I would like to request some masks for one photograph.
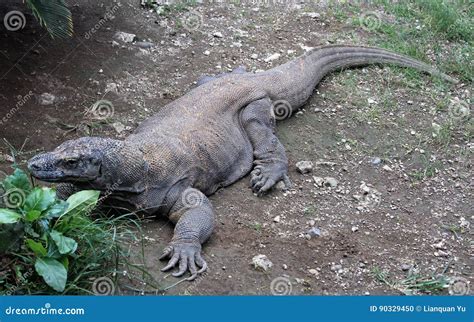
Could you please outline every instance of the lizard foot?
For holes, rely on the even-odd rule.
[[[159,259],[163,260],[170,257],[168,264],[160,271],[166,271],[174,267],[179,261],[179,271],[172,274],[173,276],[178,277],[183,275],[188,269],[192,275],[186,280],[192,281],[200,274],[207,270],[207,264],[201,256],[201,246],[199,242],[178,242],[172,242],[165,248],[163,253]],[[197,268],[199,266],[199,271]]]
[[[251,173],[251,186],[253,192],[260,196],[264,193],[269,190],[277,183],[282,179],[287,189],[291,188],[292,184],[287,174],[286,167],[282,167],[282,165],[277,163],[267,163],[255,166]]]

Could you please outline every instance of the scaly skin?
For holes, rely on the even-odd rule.
[[[173,239],[162,255],[162,259],[170,257],[168,265],[162,269],[167,271],[179,263],[179,270],[172,275],[179,276],[190,270],[190,281],[208,267],[201,255],[201,245],[210,237],[215,224],[214,213],[207,196],[212,194],[218,189],[229,185],[251,172],[251,186],[253,191],[259,195],[268,191],[281,179],[289,186],[288,163],[284,148],[274,133],[276,119],[289,116],[306,102],[316,86],[327,73],[343,68],[371,64],[389,63],[412,68],[440,76],[449,81],[455,80],[418,61],[383,50],[374,48],[343,46],[327,46],[317,48],[288,63],[258,74],[246,73],[243,68],[237,68],[234,72],[213,77],[205,76],[198,81],[198,86],[185,95],[161,108],[158,113],[144,122],[124,141],[103,138],[87,137],[65,142],[53,151],[35,156],[29,162],[28,166],[33,176],[43,181],[58,182],[58,194],[65,198],[75,191],[82,189],[96,189],[105,193],[114,205],[121,203],[134,210],[163,214],[176,224]]]

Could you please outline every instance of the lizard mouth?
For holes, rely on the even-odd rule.
[[[54,182],[62,180],[66,179],[65,178],[65,174],[61,171],[52,171],[37,170],[33,171],[30,171],[32,176],[39,180],[49,182]]]

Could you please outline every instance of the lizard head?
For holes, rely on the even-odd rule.
[[[28,161],[28,168],[33,177],[43,181],[52,182],[92,182],[100,180],[111,156],[115,155],[115,151],[119,150],[124,141],[94,137],[84,137],[78,139],[66,141],[62,144],[52,151],[36,155]]]

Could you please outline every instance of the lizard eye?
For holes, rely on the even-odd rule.
[[[67,167],[71,168],[76,166],[78,162],[78,159],[66,159],[65,161],[64,159],[64,163]]]

